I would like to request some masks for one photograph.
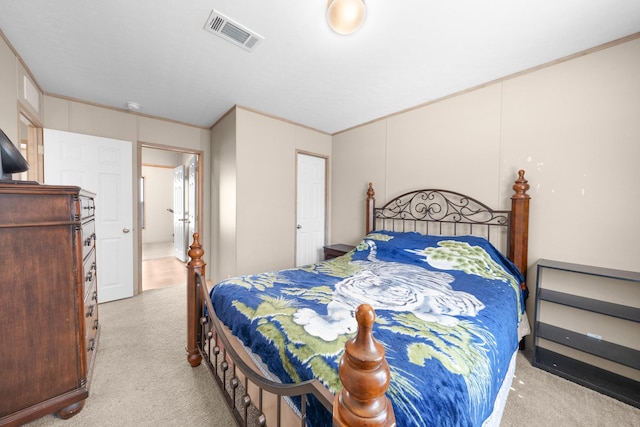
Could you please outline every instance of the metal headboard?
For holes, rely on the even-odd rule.
[[[509,254],[509,239],[511,223],[511,210],[493,210],[478,200],[463,194],[447,190],[433,189],[423,189],[406,193],[392,200],[382,207],[373,209],[373,225],[372,230],[407,231],[413,231],[430,235],[476,235],[486,238],[504,254]],[[372,184],[369,184],[369,191],[373,192]]]

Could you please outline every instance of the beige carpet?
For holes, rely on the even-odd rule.
[[[30,423],[28,427],[47,426],[67,427],[86,426],[234,426],[235,422],[222,398],[217,392],[205,397],[201,392],[212,389],[216,384],[204,365],[192,369],[186,360],[186,296],[184,284],[160,289],[152,289],[132,298],[101,304],[99,310],[101,333],[90,395],[83,410],[69,420],[61,420],[52,415]]]
[[[185,344],[186,314],[184,285],[154,289],[133,298],[99,305],[99,312],[102,329],[90,396],[83,411],[67,421],[48,416],[29,424],[30,427],[51,426],[61,427],[90,426],[233,426],[235,422],[217,392],[204,397],[200,392],[216,387],[205,367],[191,368],[186,361]],[[531,366],[525,353],[519,352],[516,373],[501,423],[502,427],[537,426],[565,427],[574,426],[590,426],[640,427],[640,410]]]
[[[640,427],[640,409],[636,408],[532,366],[528,354],[519,351],[515,375],[500,427],[538,426],[553,427]]]

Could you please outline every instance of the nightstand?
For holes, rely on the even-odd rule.
[[[336,244],[324,246],[324,256],[325,260],[335,258],[345,254],[355,248],[355,246],[343,244]]]

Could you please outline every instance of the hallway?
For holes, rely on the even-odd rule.
[[[163,242],[143,245],[142,254],[142,291],[170,286],[186,282],[186,271],[185,264],[173,256],[173,242]]]

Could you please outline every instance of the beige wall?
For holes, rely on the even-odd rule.
[[[173,234],[174,228],[173,215],[166,209],[173,209],[173,191],[169,191],[174,186],[174,168],[187,163],[189,157],[177,152],[143,147],[141,151],[141,175],[144,179],[145,199],[145,207],[144,228],[141,233],[142,244],[165,242],[173,242]]]
[[[640,169],[637,164],[640,157],[640,38],[630,42],[572,60],[504,83],[501,153],[501,179],[505,178],[509,169],[520,165],[527,170],[532,189],[531,227],[530,263],[541,257],[613,268],[640,271],[640,223],[637,218],[640,207]]]
[[[144,228],[141,232],[141,244],[157,243],[164,242],[173,242],[173,233],[174,227],[173,214],[166,210],[173,207],[173,192],[168,190],[172,189],[174,184],[174,175],[173,168],[149,166],[142,166],[142,176],[144,180],[145,197],[144,202],[145,211],[144,220]]]
[[[220,265],[213,267],[216,279],[242,274],[256,273],[292,267],[295,261],[296,155],[298,150],[330,158],[331,151],[331,136],[298,125],[241,108],[237,109],[214,127],[212,135],[216,153],[220,158],[219,184],[220,192],[219,197],[220,209],[218,218],[212,217],[214,229],[218,228],[220,246],[215,249],[219,253]]]
[[[512,183],[518,169],[525,169],[531,188],[531,207],[529,261],[530,267],[543,258],[636,271],[640,271],[640,223],[637,218],[640,207],[640,167],[640,38],[626,42],[384,119],[333,136],[333,242],[358,243],[364,228],[364,201],[367,181],[373,181],[379,203],[414,187],[448,188],[468,194],[500,208],[509,208]],[[528,280],[531,287],[535,284],[535,269],[530,268]]]
[[[212,243],[207,250],[211,252],[212,264],[208,266],[207,274],[209,278],[215,282],[236,275],[237,244],[236,246],[237,211],[236,159],[236,110],[234,109],[212,128],[212,162],[213,166],[212,183],[213,192],[212,197],[212,215],[210,219],[212,226]]]
[[[17,58],[1,36],[0,38],[0,127],[13,143],[17,145],[18,137],[17,79]]]
[[[295,235],[295,126],[283,121],[240,109],[236,112],[238,117],[237,144],[237,208],[238,274],[274,270],[293,266],[293,247]]]
[[[384,200],[387,173],[386,162],[387,142],[386,137],[387,121],[379,121],[369,125],[357,128],[349,132],[338,134],[333,137],[331,186],[332,204],[331,214],[332,224],[332,230],[330,243],[348,243],[357,244],[362,238],[365,232],[365,205],[367,184],[373,182],[377,200]]]

